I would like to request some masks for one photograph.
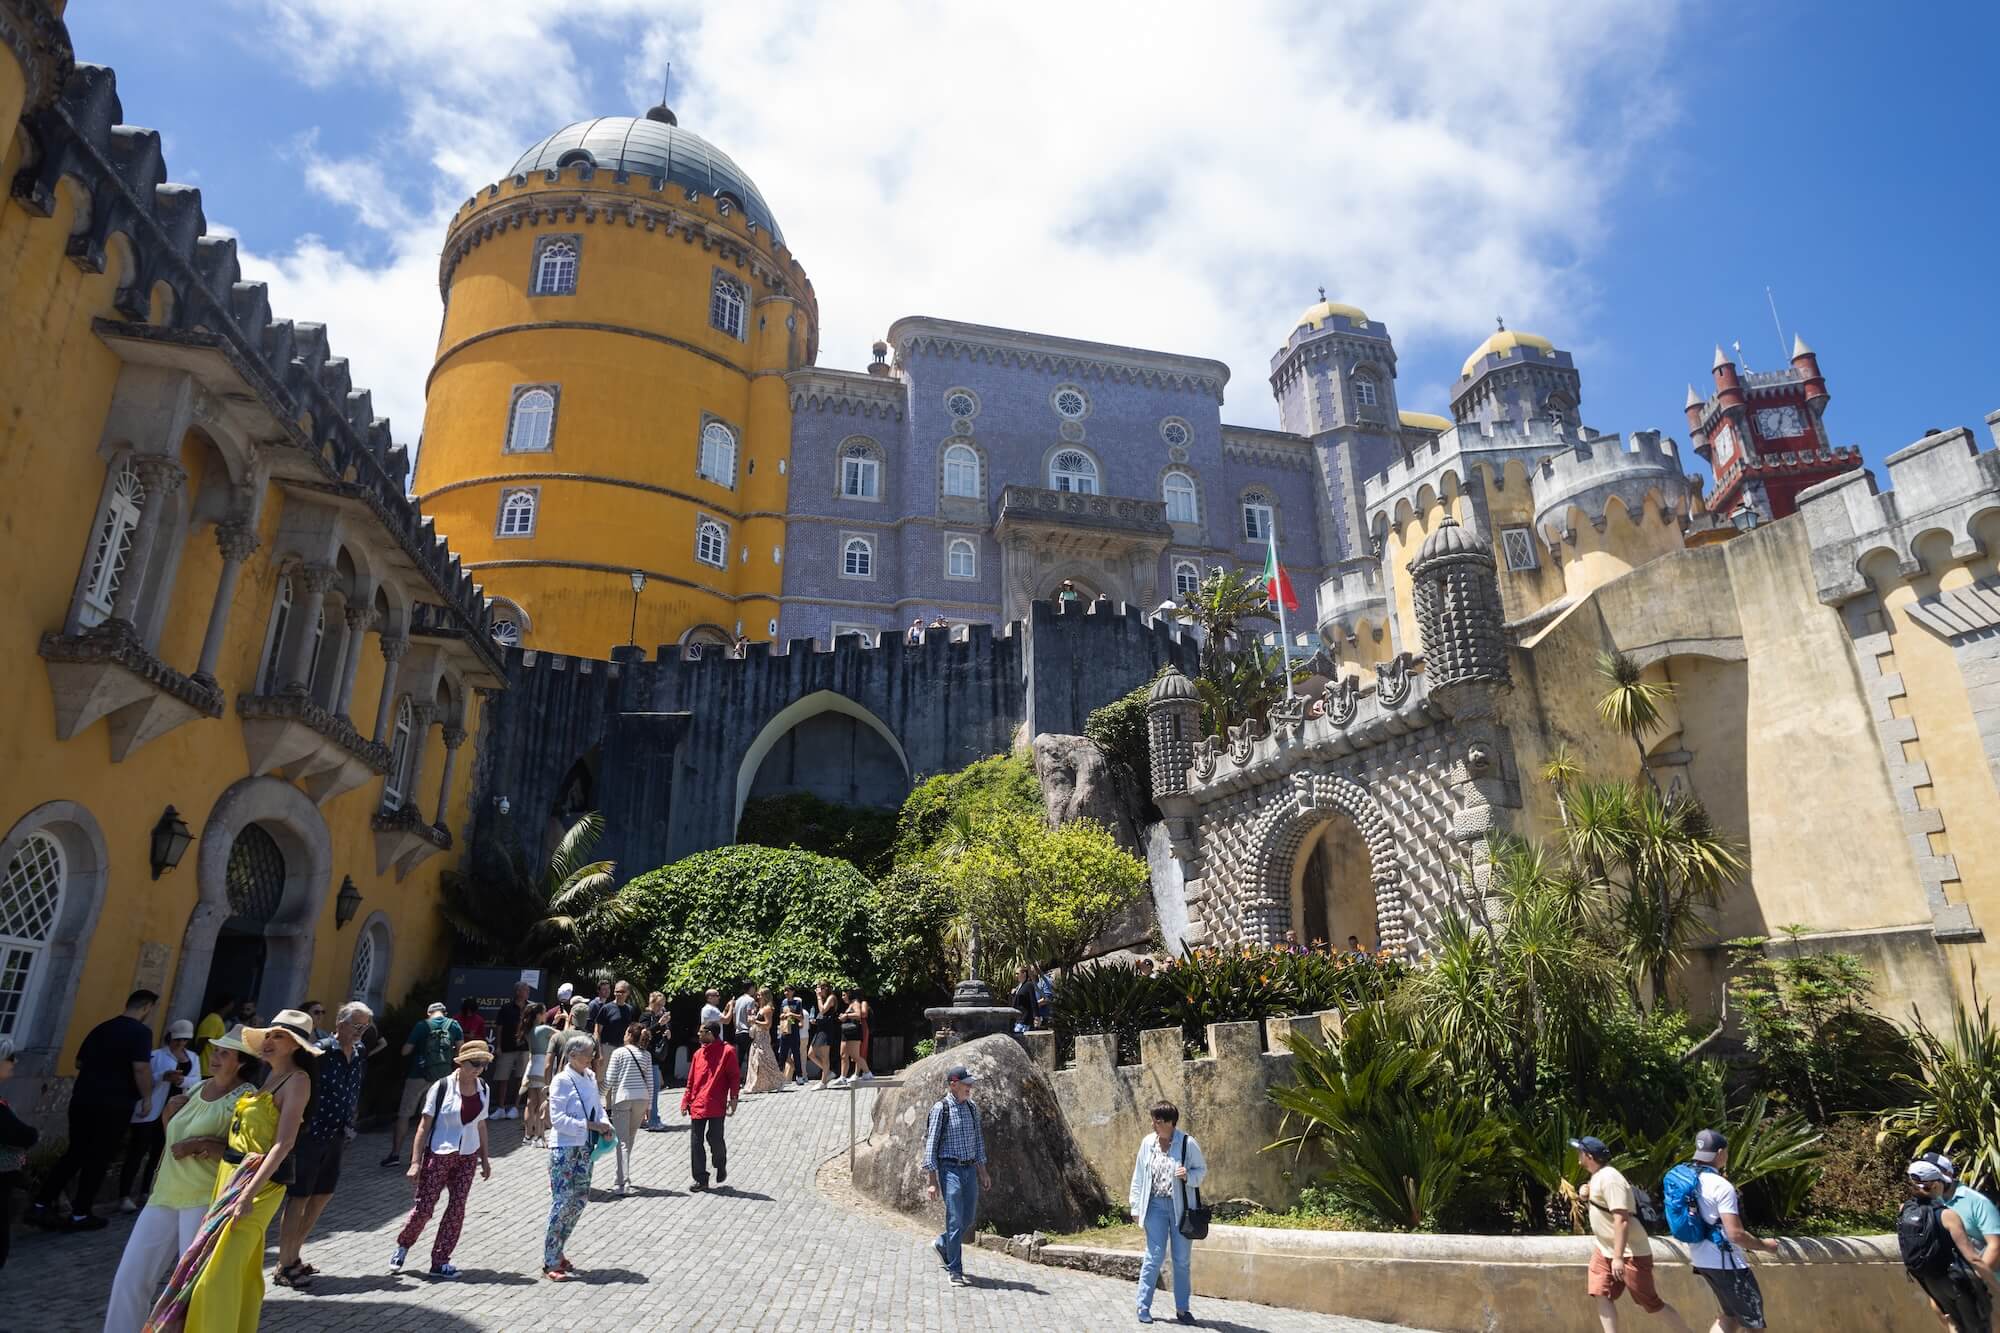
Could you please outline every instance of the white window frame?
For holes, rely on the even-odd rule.
[[[1191,445],[1193,436],[1192,427],[1186,420],[1178,417],[1169,417],[1160,422],[1160,433],[1162,438],[1170,447],[1183,448]],[[1173,437],[1177,431],[1182,437],[1177,440]]]
[[[943,456],[943,490],[947,497],[977,499],[982,495],[982,469],[978,451],[971,446],[960,441],[946,445]],[[954,484],[954,473],[959,475],[958,484]],[[969,481],[964,480],[969,473]]]
[[[698,518],[695,536],[695,557],[700,563],[719,569],[726,569],[730,540],[729,527],[723,521],[703,514]]]
[[[876,646],[879,632],[875,627],[856,623],[844,622],[834,622],[829,625],[828,636],[828,646],[832,647],[840,637],[850,634],[856,635],[862,639],[864,646],[872,647]]]
[[[873,581],[876,576],[877,553],[875,539],[868,534],[852,533],[842,533],[840,540],[840,554],[839,577],[846,579]],[[859,551],[861,568],[855,569],[857,551]]]
[[[1201,568],[1198,562],[1190,560],[1178,560],[1173,563],[1172,579],[1175,595],[1179,597],[1188,597],[1198,590],[1202,576]],[[1186,575],[1186,587],[1182,585]]]
[[[0,982],[12,974],[19,974],[19,1001],[9,1024],[0,1012],[0,1036],[10,1036],[17,1048],[28,1045],[39,990],[43,989],[43,974],[56,931],[60,926],[69,880],[68,860],[60,840],[45,830],[37,829],[23,836],[0,876],[0,933],[0,971]],[[38,936],[8,932],[12,893],[24,891],[31,883],[45,887],[53,877],[54,897],[45,914],[45,924]]]
[[[326,627],[326,617],[324,605],[321,606],[311,633],[307,659],[305,687],[308,698],[312,697],[320,665],[320,656],[325,643]]]
[[[945,552],[945,576],[952,579],[973,580],[978,577],[978,555],[977,542],[969,536],[953,535],[947,538]],[[964,556],[963,569],[956,567],[960,554]]]
[[[1267,542],[1275,528],[1276,505],[1261,492],[1254,492],[1243,498],[1241,506],[1241,529],[1244,542],[1255,543]]]
[[[1377,387],[1372,376],[1365,373],[1356,373],[1353,378],[1355,397],[1358,406],[1370,407],[1377,406],[1379,397]]]
[[[839,464],[839,495],[845,499],[878,502],[882,499],[883,468],[880,452],[871,444],[859,441],[850,441],[841,446]]]
[[[1190,473],[1180,469],[1171,469],[1162,478],[1162,496],[1166,506],[1166,518],[1170,523],[1200,524],[1199,487]],[[1180,513],[1176,511],[1176,498],[1183,501]]]
[[[1097,495],[1101,473],[1096,460],[1087,452],[1079,448],[1067,447],[1057,450],[1051,457],[1049,467],[1049,488],[1058,492]],[[1088,471],[1060,466],[1064,459],[1072,456],[1080,459],[1088,465]]]
[[[399,696],[395,707],[390,742],[390,762],[384,777],[382,809],[390,811],[401,809],[407,798],[409,760],[414,738],[414,712],[409,695]]]
[[[1503,554],[1507,570],[1511,572],[1531,571],[1540,568],[1537,545],[1532,528],[1525,525],[1501,528]]]
[[[495,534],[497,538],[508,539],[528,538],[534,536],[539,516],[539,487],[511,487],[503,490],[496,520]]]
[[[269,622],[267,639],[257,693],[268,695],[279,693],[283,683],[278,678],[283,666],[283,655],[294,598],[291,571],[283,570],[280,574]]]
[[[507,453],[551,452],[559,395],[555,386],[544,384],[516,385],[510,404],[505,449]]]
[[[728,424],[711,417],[703,424],[699,439],[697,476],[727,488],[734,489],[738,445],[737,434]]]
[[[132,546],[145,502],[145,488],[129,461],[122,464],[115,475],[93,535],[90,569],[85,582],[77,620],[87,628],[101,623],[110,615],[123,575],[132,555]]]
[[[714,271],[712,278],[709,319],[710,326],[740,341],[746,340],[747,311],[749,307],[748,289],[742,281],[718,269]]]
[[[575,295],[580,266],[581,238],[571,233],[542,237],[536,247],[534,273],[530,291],[530,296]]]

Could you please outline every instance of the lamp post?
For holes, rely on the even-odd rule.
[[[357,913],[362,900],[362,896],[350,875],[344,876],[342,884],[336,898],[336,928],[341,929],[351,922]]]
[[[646,583],[646,574],[639,570],[633,570],[629,575],[633,596],[631,627],[628,633],[628,646],[636,646],[636,619],[639,603],[639,597]]]
[[[193,837],[189,828],[173,806],[169,804],[151,831],[149,851],[152,879],[157,880],[177,867]]]

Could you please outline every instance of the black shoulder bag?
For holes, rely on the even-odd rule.
[[[1187,1184],[1183,1178],[1182,1185],[1185,1205],[1178,1224],[1179,1234],[1191,1240],[1205,1239],[1209,1232],[1212,1210],[1202,1205],[1199,1187],[1193,1189],[1193,1203],[1186,1203]],[[1187,1137],[1183,1132],[1179,1160],[1184,1167]]]

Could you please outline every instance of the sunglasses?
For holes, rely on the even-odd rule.
[[[491,1061],[481,1059],[470,1060],[465,1062],[475,1069],[484,1069],[490,1066]]]

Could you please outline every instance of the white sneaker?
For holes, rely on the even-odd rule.
[[[875,1077],[871,1071],[864,1071],[859,1077],[859,1081],[864,1083],[873,1082]]]
[[[141,1206],[129,1197],[120,1200],[119,1211],[128,1214],[133,1214],[141,1211]]]
[[[407,1247],[398,1246],[394,1249],[390,1263],[391,1271],[400,1271],[404,1266],[408,1251]]]
[[[835,1077],[826,1085],[831,1088],[844,1088],[848,1086],[849,1080],[844,1077]]]

